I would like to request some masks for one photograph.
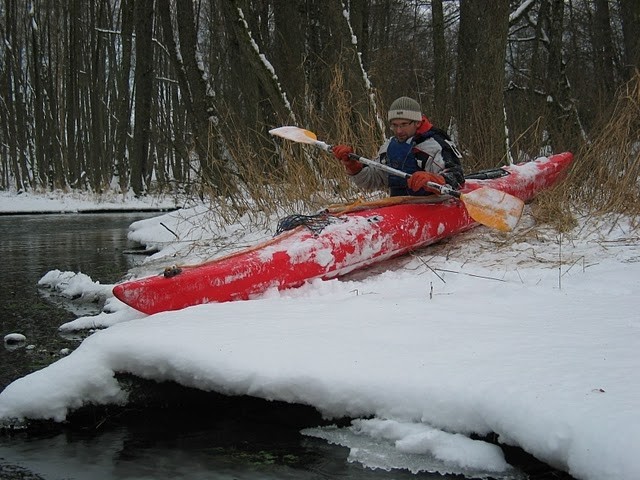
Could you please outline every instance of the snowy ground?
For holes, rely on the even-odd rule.
[[[180,206],[180,202],[172,196],[135,198],[132,193],[101,195],[97,201],[98,196],[87,193],[77,192],[62,193],[58,192],[48,192],[44,194],[34,194],[26,192],[18,194],[7,191],[0,191],[0,212],[4,214],[37,213],[61,213],[132,210],[169,210]]]
[[[527,214],[514,234],[505,235],[479,227],[456,238],[340,280],[314,281],[300,288],[283,292],[271,291],[252,301],[205,305],[145,317],[111,298],[110,287],[76,272],[51,271],[40,281],[63,295],[106,298],[105,313],[60,326],[64,330],[110,327],[90,335],[75,351],[50,366],[12,383],[0,395],[0,418],[6,423],[32,418],[65,419],[69,411],[87,403],[125,403],[126,395],[114,377],[114,372],[128,372],[147,379],[170,380],[199,389],[313,405],[328,418],[349,416],[355,419],[349,428],[310,428],[302,433],[351,447],[350,459],[373,468],[398,468],[496,478],[520,478],[520,474],[506,463],[500,446],[469,438],[495,432],[503,445],[515,445],[580,479],[637,480],[640,476],[640,354],[640,321],[637,311],[640,292],[640,244],[637,233],[623,221],[584,222],[571,235],[531,229],[531,217]],[[202,207],[165,214],[133,224],[130,237],[160,250],[131,275],[156,273],[169,264],[196,262],[269,237],[273,231],[252,231],[239,222],[221,230]],[[3,211],[9,198],[2,197]]]

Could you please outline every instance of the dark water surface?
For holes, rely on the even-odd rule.
[[[157,384],[123,376],[121,382],[130,386],[132,403],[125,408],[85,409],[74,415],[66,425],[44,424],[25,431],[0,431],[0,479],[60,480],[99,479],[332,479],[453,479],[462,477],[433,474],[414,475],[405,471],[370,470],[347,461],[348,450],[321,440],[301,435],[300,429],[326,424],[312,408],[242,397],[230,397],[183,388],[173,384]],[[58,326],[77,317],[58,300],[38,291],[37,282],[47,272],[54,269],[84,273],[103,284],[115,283],[141,258],[123,253],[133,247],[126,239],[127,228],[134,221],[154,215],[147,213],[118,213],[114,214],[77,214],[0,216],[2,272],[3,278],[0,294],[0,334],[20,333],[26,336],[28,348],[0,348],[0,391],[11,382],[60,358],[62,349],[75,349],[81,339],[59,336]],[[542,465],[516,449],[507,453],[507,461],[521,467],[537,480],[571,478]],[[89,307],[98,313],[100,304]]]
[[[57,305],[61,300],[39,292],[37,282],[50,270],[81,272],[102,283],[113,283],[120,279],[135,260],[132,256],[124,255],[123,251],[130,247],[126,236],[129,224],[137,220],[150,217],[154,214],[119,213],[115,214],[65,214],[0,216],[2,275],[3,279],[0,291],[0,333],[4,336],[9,333],[20,333],[26,336],[30,349],[23,348],[12,351],[0,347],[0,390],[4,388],[10,381],[51,362],[63,348],[75,348],[77,340],[61,337],[56,331],[61,324],[76,318],[76,313]],[[94,305],[94,312],[99,311],[100,305]],[[90,304],[88,313],[92,313]]]

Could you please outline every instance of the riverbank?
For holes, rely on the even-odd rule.
[[[70,213],[140,212],[169,211],[181,208],[186,202],[184,197],[167,195],[136,197],[130,192],[125,194],[108,193],[102,194],[74,191],[70,192],[58,191],[38,193],[25,192],[21,193],[2,191],[0,195],[0,215],[43,214]]]
[[[633,374],[639,368],[637,306],[639,255],[636,229],[623,218],[581,219],[580,227],[564,235],[538,226],[529,214],[509,236],[480,227],[406,257],[337,280],[313,281],[297,289],[270,292],[251,301],[209,304],[147,317],[110,301],[108,312],[74,320],[75,328],[101,328],[66,357],[41,370],[13,382],[0,395],[0,419],[56,419],[64,424],[78,405],[121,406],[131,400],[131,392],[118,379],[123,374],[156,382],[173,382],[199,391],[311,406],[326,419],[353,418],[350,426],[339,428],[311,425],[302,435],[349,448],[348,461],[372,468],[510,479],[521,478],[506,452],[515,446],[581,480],[637,479],[640,466],[637,461],[638,413],[634,403],[640,388]],[[158,252],[144,261],[147,272],[152,264],[175,264],[229,253],[229,246],[254,245],[259,232],[250,231],[246,219],[222,222],[210,208],[195,208],[160,215],[131,225],[127,239],[160,247]],[[84,267],[56,265],[55,269],[86,273]],[[99,273],[90,276],[104,288],[106,277]],[[496,438],[498,445],[479,439]]]

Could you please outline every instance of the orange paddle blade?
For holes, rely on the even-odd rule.
[[[482,187],[469,193],[460,195],[460,199],[465,206],[470,216],[477,222],[504,232],[512,231],[518,223],[522,214],[524,207],[524,203],[521,199],[509,194],[493,188]]]

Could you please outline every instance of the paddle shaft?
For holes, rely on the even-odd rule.
[[[363,164],[382,170],[388,173],[403,178],[408,179],[412,176],[410,174],[381,163],[361,156],[353,153],[350,153],[349,157],[358,161]],[[427,186],[430,188],[437,189],[439,193],[453,196],[457,198],[460,198],[461,193],[447,185],[443,185],[433,182],[427,182]]]
[[[407,179],[412,175],[389,166],[354,153],[350,153],[349,157],[363,164],[386,172],[392,175]],[[447,185],[443,185],[433,182],[428,182],[426,186],[438,190],[440,194],[453,196],[460,199],[461,193]],[[328,152],[332,151],[333,147],[326,143],[315,139],[314,144],[320,148]]]

